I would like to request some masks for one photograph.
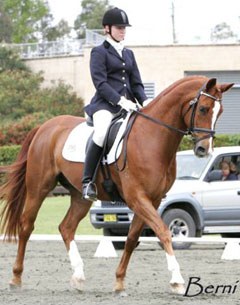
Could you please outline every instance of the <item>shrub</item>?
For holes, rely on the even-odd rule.
[[[27,134],[32,128],[37,126],[50,118],[58,115],[67,114],[79,116],[83,116],[83,99],[78,97],[73,91],[71,86],[66,84],[61,81],[53,82],[51,88],[42,87],[44,79],[41,72],[34,74],[18,56],[14,51],[9,49],[0,47],[0,145],[21,144]]]
[[[8,165],[13,163],[16,159],[18,153],[19,153],[21,146],[19,145],[11,145],[13,146],[8,146],[0,147],[0,165]]]
[[[11,70],[0,73],[0,118],[2,123],[11,120],[17,120],[29,114],[36,112],[44,112],[52,116],[64,114],[83,115],[83,100],[74,93],[71,86],[59,81],[53,84],[51,88],[42,88],[41,85],[43,81],[42,74],[40,73],[35,74],[25,71],[9,71]]]
[[[240,135],[238,134],[229,135],[225,134],[219,134],[221,135],[217,135],[214,140],[214,145],[215,147],[228,146],[239,146],[240,144]],[[191,149],[193,148],[193,144],[192,140],[190,136],[185,136],[187,137],[184,137],[180,145],[179,150],[184,150]]]
[[[43,88],[40,90],[38,90],[38,94],[34,94],[28,95],[22,104],[22,108],[24,109],[25,113],[40,112],[48,112],[51,116],[55,116],[65,114],[80,116],[84,116],[83,107],[83,100],[77,97],[76,93],[73,92],[71,86],[66,84],[61,81],[52,84],[52,86],[48,88]]]
[[[30,71],[25,62],[19,58],[19,55],[12,49],[11,49],[4,47],[0,47],[0,72],[2,72],[8,70],[15,70]]]
[[[40,73],[36,74],[33,74],[26,71],[12,71],[8,70],[0,74],[0,108],[1,120],[15,120],[20,118],[24,116],[30,112],[30,111],[26,113],[26,109],[24,109],[24,101],[29,97],[27,96],[37,95],[42,81],[42,77]]]
[[[8,145],[12,145],[21,144],[24,140],[29,131],[45,122],[47,120],[51,118],[51,116],[47,113],[33,113],[35,114],[28,115],[24,117],[20,120],[16,122],[9,122],[4,124],[0,130],[0,144],[1,146]]]

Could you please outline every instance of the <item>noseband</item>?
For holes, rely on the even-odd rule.
[[[137,114],[157,124],[165,127],[171,130],[175,131],[184,135],[191,135],[193,142],[196,143],[204,139],[206,139],[214,136],[216,130],[212,129],[194,127],[194,124],[197,106],[201,96],[205,96],[211,99],[220,103],[221,103],[222,100],[216,97],[205,92],[206,88],[206,84],[204,84],[200,90],[195,98],[189,102],[189,106],[185,113],[184,112],[183,118],[185,117],[188,112],[192,109],[192,111],[190,121],[190,127],[185,131],[174,127],[165,123],[158,119],[153,118],[142,112],[140,110],[134,111]],[[206,135],[198,139],[194,134],[196,133],[206,133]]]

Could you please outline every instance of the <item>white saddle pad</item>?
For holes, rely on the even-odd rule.
[[[89,126],[85,122],[76,126],[70,133],[64,145],[62,153],[64,159],[74,162],[84,162],[85,160],[86,145],[89,137],[93,131],[93,127]],[[119,122],[124,121],[120,127],[113,145],[107,157],[107,163],[110,164],[115,162],[120,155],[122,148],[122,140],[120,144],[119,143],[126,128],[130,116],[130,112],[125,119],[120,119]]]

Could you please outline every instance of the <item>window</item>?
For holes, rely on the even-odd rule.
[[[143,83],[144,87],[145,94],[147,95],[147,98],[152,99],[155,97],[155,83],[151,82],[145,82],[147,83]]]

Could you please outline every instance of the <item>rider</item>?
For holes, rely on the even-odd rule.
[[[92,139],[87,149],[82,181],[82,194],[83,198],[93,201],[97,199],[97,193],[96,186],[92,180],[97,166],[99,162],[106,133],[113,118],[122,108],[128,111],[136,109],[136,99],[141,106],[147,98],[134,55],[132,51],[124,47],[123,41],[125,37],[126,27],[130,26],[127,14],[121,9],[116,7],[105,12],[102,22],[106,35],[106,40],[99,46],[93,48],[91,52],[90,65],[90,70],[93,83],[96,89],[96,92],[89,105],[85,107],[86,114],[93,118],[94,131]]]

